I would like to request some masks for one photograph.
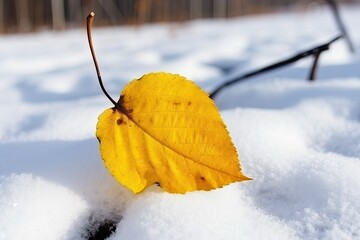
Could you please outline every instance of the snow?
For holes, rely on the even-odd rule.
[[[244,173],[252,177],[252,181],[234,184],[209,192],[192,192],[185,195],[170,194],[155,186],[136,196],[116,182],[106,170],[99,155],[98,143],[95,137],[95,127],[98,115],[111,105],[102,94],[98,85],[87,45],[85,30],[74,30],[61,33],[41,33],[25,35],[1,36],[0,41],[0,228],[0,239],[86,239],[105,223],[113,223],[117,228],[108,239],[360,239],[360,58],[360,34],[358,28],[360,6],[342,7],[341,11],[357,52],[350,55],[343,40],[334,43],[329,51],[321,56],[317,82],[310,83],[304,80],[308,74],[311,58],[300,61],[292,66],[261,75],[226,89],[216,97],[216,101],[238,151]],[[330,12],[325,6],[308,11],[256,16],[229,20],[201,20],[180,24],[161,24],[138,27],[123,27],[96,29],[92,34],[106,87],[115,99],[130,80],[152,71],[164,71],[178,73],[196,82],[209,92],[221,83],[234,76],[292,55],[300,51],[329,40],[339,34]]]
[[[38,239],[38,235],[43,239],[51,239],[58,238],[67,239],[69,234],[77,228],[81,227],[81,223],[77,222],[78,216],[85,213],[88,207],[86,202],[75,193],[60,185],[44,180],[39,177],[34,177],[28,174],[19,174],[1,178],[0,190],[2,194],[0,200],[0,210],[3,216],[0,219],[0,225],[2,228],[0,235],[1,239]]]

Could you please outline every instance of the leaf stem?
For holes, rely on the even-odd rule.
[[[91,53],[95,67],[99,83],[102,90],[106,97],[119,109],[120,109],[117,102],[109,95],[104,86],[103,83],[98,65],[95,53],[93,46],[92,39],[91,29],[95,14],[94,12],[90,12],[88,16],[87,17],[87,31],[88,41]]]

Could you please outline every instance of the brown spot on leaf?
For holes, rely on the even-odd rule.
[[[125,95],[122,94],[119,99],[118,102],[119,106],[123,107],[122,106],[123,102],[124,104],[124,99]]]
[[[206,180],[205,177],[201,176],[200,179],[204,181]]]
[[[118,102],[118,107],[120,108],[119,111],[127,115],[128,114],[132,113],[133,111],[133,109],[126,109],[125,106],[125,96],[123,93],[120,97],[119,101]],[[131,96],[130,99],[131,101]]]
[[[189,106],[191,106],[192,102],[190,101],[186,104]]]
[[[117,120],[117,124],[120,125],[124,123],[123,118],[122,120],[121,118]]]
[[[173,105],[177,106],[181,104],[181,102],[173,102]]]

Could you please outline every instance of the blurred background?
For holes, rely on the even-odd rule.
[[[0,0],[0,34],[32,32],[46,30],[54,30],[58,31],[83,26],[85,18],[90,11],[95,11],[97,16],[97,25],[101,25],[105,26],[110,25],[140,24],[156,22],[179,22],[193,19],[208,18],[229,18],[239,16],[280,11],[287,11],[291,10],[302,11],[317,5],[327,4],[326,0],[245,0],[91,0],[87,1],[61,0]],[[358,0],[337,0],[338,3],[349,4],[360,1]]]

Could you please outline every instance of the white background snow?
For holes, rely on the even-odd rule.
[[[164,193],[161,188],[154,186],[135,196],[115,181],[103,166],[95,136],[95,128],[98,115],[111,105],[99,88],[88,48],[84,29],[58,33],[45,32],[27,35],[0,36],[0,239],[83,239],[105,222],[117,222],[116,230],[109,239],[360,239],[360,30],[360,7],[342,7],[341,12],[357,51],[353,56],[342,39],[320,57],[319,79],[313,83],[305,82],[312,59],[303,60],[292,66],[268,73],[226,89],[217,96],[216,101],[239,153],[243,170],[253,181],[237,183],[209,192],[194,192],[182,195]],[[97,29],[92,33],[105,85],[116,100],[122,88],[131,80],[154,70],[178,73],[196,82],[209,92],[216,86],[231,77],[290,56],[300,51],[328,41],[339,33],[328,7],[322,7],[303,11],[216,21],[202,20],[181,24]],[[221,71],[221,66],[233,71]]]

